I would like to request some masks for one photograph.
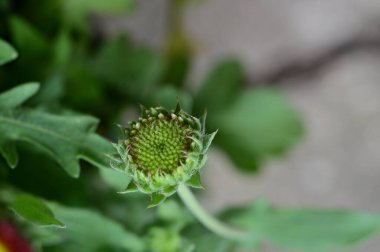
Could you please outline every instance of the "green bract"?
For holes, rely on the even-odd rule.
[[[175,192],[180,184],[185,184],[197,188],[201,188],[199,172],[206,160],[206,153],[216,133],[205,134],[205,122],[206,114],[199,119],[184,112],[178,104],[175,110],[169,111],[161,107],[146,109],[142,107],[142,114],[138,121],[133,121],[129,123],[129,127],[122,129],[125,134],[125,139],[119,140],[118,144],[113,144],[119,154],[111,158],[111,167],[124,172],[132,179],[127,188],[120,193],[126,193],[138,191],[151,195],[152,199],[151,206],[158,205]]]

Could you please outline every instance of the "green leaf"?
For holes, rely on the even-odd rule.
[[[16,167],[18,163],[18,155],[15,144],[13,143],[7,142],[9,143],[5,143],[2,145],[0,145],[0,152],[4,157],[8,164],[12,169]]]
[[[219,128],[219,132],[215,140],[218,145],[223,148],[235,163],[241,168],[248,170],[254,170],[269,156],[281,154],[299,140],[303,132],[300,119],[298,115],[291,106],[282,96],[278,91],[267,89],[260,89],[262,90],[248,91],[240,95],[231,105],[217,113],[209,114],[209,124],[215,128]]]
[[[201,112],[207,109],[210,113],[210,114],[223,108],[232,101],[234,100],[242,87],[243,76],[243,72],[242,67],[240,63],[233,59],[227,59],[217,64],[202,84],[196,96],[195,101],[196,108],[197,112]]]
[[[17,58],[18,54],[16,50],[9,44],[3,40],[1,38],[0,40],[0,65],[2,65],[11,61]]]
[[[35,94],[39,89],[40,85],[37,83],[25,83],[27,84],[20,85],[0,94],[0,111],[4,111],[7,110],[12,109],[20,105]]]
[[[19,110],[9,114],[0,110],[0,143],[15,141],[24,141],[34,145],[44,151],[60,164],[64,170],[74,177],[78,177],[80,171],[78,159],[81,158],[100,168],[108,167],[109,163],[109,158],[105,155],[113,152],[112,145],[105,139],[94,133],[97,123],[95,118],[88,116],[74,116],[54,115],[40,111],[34,110]]]
[[[262,204],[255,204],[248,208],[230,212],[226,214],[234,225],[251,230],[252,239],[259,239],[262,241],[267,241],[282,249],[293,249],[299,251],[335,251],[339,249],[351,247],[371,237],[380,230],[380,215],[376,214],[358,213],[341,210],[292,209],[276,209],[269,207],[262,206]]]
[[[124,229],[121,224],[102,215],[92,210],[81,208],[70,208],[55,204],[49,204],[49,205],[59,219],[63,221],[66,225],[66,229],[57,230],[65,240],[65,244],[74,246],[82,251],[96,251],[105,246],[111,246],[129,251],[143,251],[145,246],[143,240],[134,234]]]
[[[9,207],[18,215],[28,221],[35,224],[44,226],[65,227],[63,223],[56,219],[53,213],[49,207],[41,200],[37,198],[30,195],[22,194],[16,194]]]
[[[16,47],[22,56],[23,57],[32,57],[46,51],[50,48],[46,38],[34,27],[32,25],[22,18],[17,16],[10,17],[10,28],[12,35],[12,37]]]
[[[59,67],[65,66],[69,62],[72,51],[72,44],[69,33],[65,31],[61,31],[57,36],[54,42],[54,48],[53,52],[54,56],[54,61],[58,68]]]

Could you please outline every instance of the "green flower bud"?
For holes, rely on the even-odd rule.
[[[175,110],[169,111],[161,107],[146,109],[142,107],[142,114],[138,121],[129,122],[129,127],[122,129],[125,134],[125,139],[119,140],[118,144],[113,144],[119,154],[111,158],[111,167],[124,172],[131,178],[131,182],[122,193],[126,193],[139,191],[152,196],[152,202],[150,207],[158,205],[168,197],[176,192],[179,185],[184,184],[198,188],[202,188],[200,181],[200,170],[205,163],[207,157],[206,153],[216,133],[205,134],[205,120],[206,114],[199,119],[184,112],[178,104]]]

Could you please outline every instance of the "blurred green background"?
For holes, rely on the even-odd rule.
[[[364,134],[376,130],[374,118],[380,112],[374,85],[368,84],[370,88],[354,89],[367,72],[379,78],[376,71],[364,67],[357,69],[368,52],[367,37],[367,32],[359,35],[364,42],[339,52],[357,38],[355,27],[360,27],[359,18],[348,11],[354,6],[349,4],[330,30],[324,28],[323,15],[314,14],[314,22],[301,15],[311,8],[323,13],[324,7],[337,9],[341,5],[315,6],[307,1],[281,3],[245,2],[173,0],[145,2],[137,0],[55,0],[0,0],[0,100],[0,151],[4,157],[0,162],[0,217],[10,222],[36,251],[71,251],[75,252],[108,251],[156,251],[160,252],[197,251],[333,251],[350,247],[374,234],[380,227],[380,217],[367,211],[379,212],[379,205],[372,205],[378,184],[375,165],[357,161],[369,159],[360,152],[371,153],[378,145],[368,145],[363,139],[378,139],[376,134]],[[108,140],[115,141],[120,136],[117,124],[124,125],[139,114],[139,105],[173,108],[178,100],[188,113],[198,116],[208,111],[207,127],[209,131],[218,130],[204,176],[206,190],[199,194],[208,210],[218,212],[223,220],[252,231],[250,242],[238,243],[220,238],[201,227],[175,197],[155,209],[145,209],[150,199],[140,195],[121,195],[114,192],[122,190],[128,179],[107,168],[108,160],[103,154],[113,151]],[[340,30],[339,19],[349,18],[354,27],[350,33],[333,33]],[[265,197],[276,203],[294,208],[274,208],[265,200],[254,200]],[[310,32],[296,21],[305,18],[311,28]],[[369,245],[356,251],[378,251]],[[357,192],[362,201],[356,200],[350,190]],[[353,208],[357,211],[331,210],[337,208]],[[327,210],[309,209],[318,206]],[[31,82],[41,83],[37,84],[18,85]],[[53,226],[44,229],[37,225]],[[13,210],[22,217],[14,217]],[[348,130],[346,124],[355,125]],[[363,123],[353,124],[360,119]]]

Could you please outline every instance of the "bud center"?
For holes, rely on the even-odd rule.
[[[138,166],[138,169],[146,171],[160,171],[169,172],[174,170],[186,160],[186,153],[190,147],[191,141],[187,136],[188,131],[189,133],[188,126],[181,125],[177,120],[167,119],[169,118],[162,119],[158,119],[140,125],[135,134],[130,138],[129,151],[134,163]]]

